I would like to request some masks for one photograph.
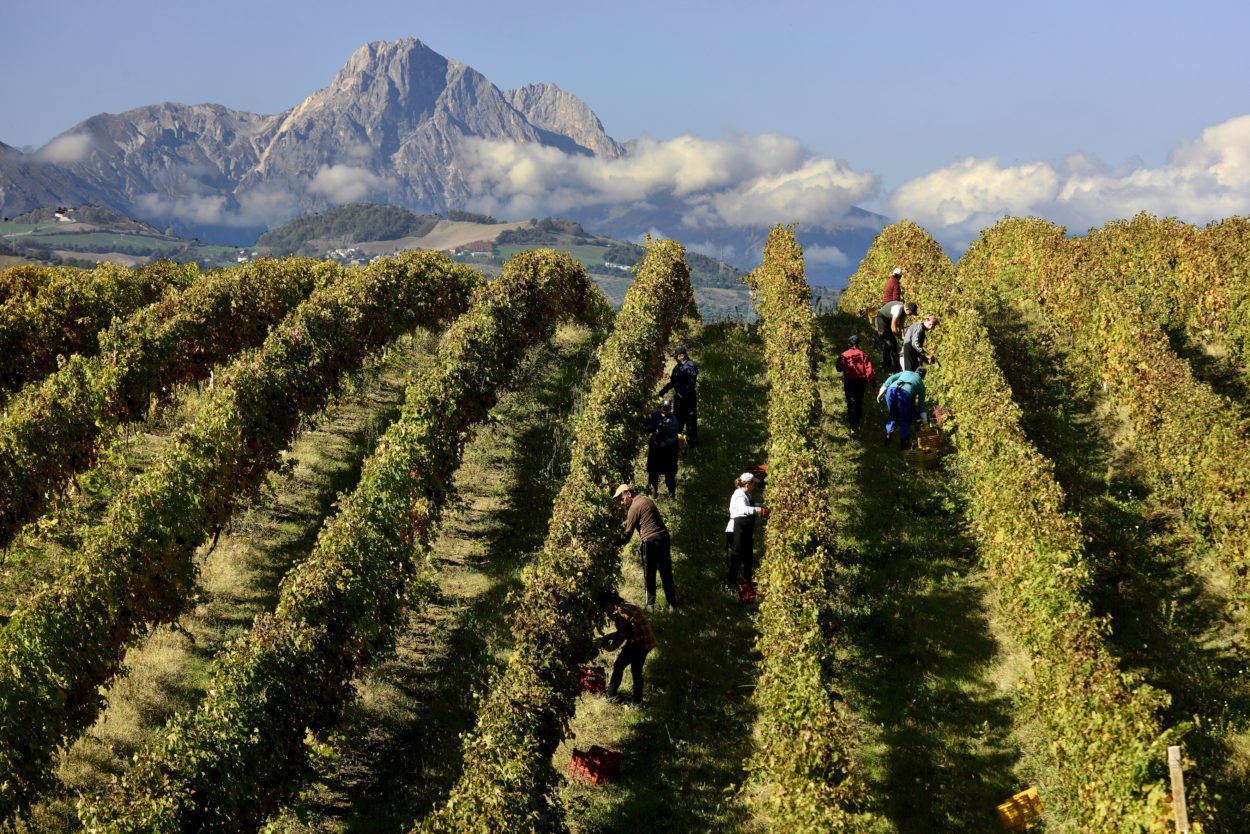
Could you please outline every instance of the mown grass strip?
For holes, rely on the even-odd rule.
[[[8,817],[31,799],[47,780],[53,749],[74,738],[98,716],[103,700],[101,688],[118,672],[126,647],[142,638],[150,624],[170,621],[182,611],[195,587],[194,551],[201,542],[227,522],[240,502],[259,486],[299,427],[301,416],[324,406],[345,373],[358,367],[370,352],[415,327],[436,327],[465,310],[470,292],[481,281],[475,273],[435,253],[419,253],[376,262],[315,293],[274,329],[260,349],[243,354],[222,375],[221,383],[192,423],[181,429],[162,458],[114,500],[101,523],[85,533],[83,548],[54,583],[22,602],[0,634],[0,813]]]
[[[592,382],[586,406],[577,422],[570,472],[557,497],[546,542],[536,565],[526,569],[510,627],[517,639],[505,670],[481,705],[477,726],[464,740],[464,772],[445,803],[416,828],[426,832],[552,832],[567,829],[554,791],[560,777],[551,765],[552,754],[565,733],[574,710],[578,686],[574,673],[576,662],[595,655],[594,626],[601,619],[596,604],[597,594],[615,584],[620,555],[614,544],[618,520],[611,497],[613,485],[630,478],[641,441],[637,427],[648,408],[663,367],[668,338],[677,322],[695,307],[683,250],[674,240],[651,243],[623,303],[614,330],[599,352],[599,369]]]

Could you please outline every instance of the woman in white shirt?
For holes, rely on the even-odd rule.
[[[726,543],[729,554],[729,570],[726,585],[731,589],[736,587],[740,567],[744,582],[751,582],[753,570],[753,539],[756,517],[764,511],[763,506],[755,504],[750,495],[758,480],[752,473],[746,472],[734,481],[736,488],[731,498],[729,508],[729,521],[726,531]]]

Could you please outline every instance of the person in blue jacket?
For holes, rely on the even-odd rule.
[[[676,364],[671,372],[670,381],[657,393],[661,396],[673,390],[674,414],[677,422],[678,432],[685,434],[688,449],[694,449],[698,441],[697,418],[697,385],[698,367],[689,357],[685,346],[678,346],[673,353]]]
[[[910,447],[913,421],[918,418],[927,424],[927,413],[925,409],[925,389],[923,378],[927,369],[922,367],[915,371],[898,371],[887,378],[878,391],[877,402],[884,400],[887,408],[886,443],[890,442],[897,430],[901,448],[906,449]]]
[[[648,436],[648,446],[646,468],[648,475],[648,493],[653,497],[658,497],[659,481],[661,474],[664,478],[669,498],[675,497],[678,466],[678,428],[677,421],[673,414],[672,401],[665,399],[658,410],[652,413],[644,425],[644,430]]]

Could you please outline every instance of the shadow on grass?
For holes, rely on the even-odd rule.
[[[1184,741],[1186,756],[1201,768],[1186,777],[1191,819],[1202,821],[1209,832],[1241,831],[1250,812],[1250,785],[1243,737],[1250,722],[1250,690],[1245,681],[1247,658],[1227,594],[1194,568],[1205,554],[1205,544],[1187,528],[1180,509],[1160,505],[1137,476],[1131,456],[1116,450],[1109,436],[1117,428],[1101,416],[1091,393],[1074,385],[1062,349],[1056,346],[1043,324],[1011,303],[998,301],[989,334],[999,361],[1025,414],[1023,425],[1031,441],[1055,463],[1056,475],[1089,538],[1086,550],[1097,575],[1091,600],[1096,612],[1110,617],[1113,627],[1111,642],[1124,667],[1140,673],[1147,682],[1171,694],[1173,702],[1164,719],[1170,725],[1201,719]]]
[[[506,627],[510,593],[519,587],[519,572],[542,548],[554,499],[564,479],[569,449],[563,427],[569,425],[574,393],[586,386],[594,343],[582,333],[570,343],[548,348],[520,376],[532,380],[524,392],[505,396],[496,412],[500,422],[469,443],[457,482],[463,503],[447,516],[430,556],[438,585],[411,615],[410,626],[401,634],[395,655],[378,664],[359,685],[362,697],[350,706],[335,736],[341,759],[323,784],[290,813],[314,823],[314,830],[332,829],[353,832],[402,832],[442,801],[461,774],[460,735],[472,729],[476,720],[474,693],[482,690],[498,671],[512,638]]]
[[[862,429],[854,435],[847,429],[840,377],[829,369],[822,389],[834,454],[835,518],[840,522],[839,539],[848,554],[851,599],[858,602],[848,625],[858,655],[849,666],[848,694],[859,715],[877,729],[864,754],[872,799],[900,831],[996,831],[995,806],[1020,788],[1014,771],[1020,754],[1012,728],[1012,701],[992,679],[1000,650],[991,630],[987,585],[942,471],[906,468],[897,445],[884,445],[884,413],[868,393]],[[830,360],[845,347],[847,334],[859,331],[862,344],[874,344],[865,320],[842,315],[820,319]]]
[[[619,708],[585,704],[580,707],[578,748],[604,742],[613,722],[619,722],[619,739],[609,744],[624,754],[620,780],[610,785],[592,786],[570,781],[563,792],[575,832],[734,832],[747,827],[735,789],[743,782],[753,747],[754,706],[751,700],[757,669],[753,607],[743,605],[723,588],[727,573],[724,532],[734,480],[747,466],[764,462],[767,394],[760,371],[762,346],[755,329],[726,323],[706,326],[691,348],[700,366],[699,415],[700,444],[681,458],[676,501],[661,497],[658,505],[673,535],[674,571],[681,609],[668,610],[662,601],[650,618],[660,646],[646,661],[646,706],[639,711],[615,713]],[[643,597],[641,572],[628,563],[621,595],[640,602]],[[633,546],[623,552],[624,560],[637,562]],[[606,654],[598,661],[610,668],[615,654]],[[607,726],[595,720],[596,710],[606,715]],[[757,530],[756,553],[762,552],[762,534]],[[631,687],[627,673],[622,693]]]

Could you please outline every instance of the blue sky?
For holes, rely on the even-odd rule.
[[[0,142],[38,147],[88,116],[164,101],[209,102],[257,113],[281,113],[326,84],[354,50],[365,42],[415,36],[440,53],[473,66],[502,89],[536,81],[551,81],[585,99],[617,140],[692,137],[733,144],[741,137],[774,134],[796,140],[804,151],[873,178],[851,195],[860,205],[958,230],[971,228],[996,212],[1038,210],[1077,223],[1136,206],[1200,222],[1250,207],[1250,118],[1250,53],[1250,3],[1004,2],[764,3],[684,2],[581,3],[380,2],[330,3],[319,0],[197,3],[62,0],[5,4],[0,62]]]

